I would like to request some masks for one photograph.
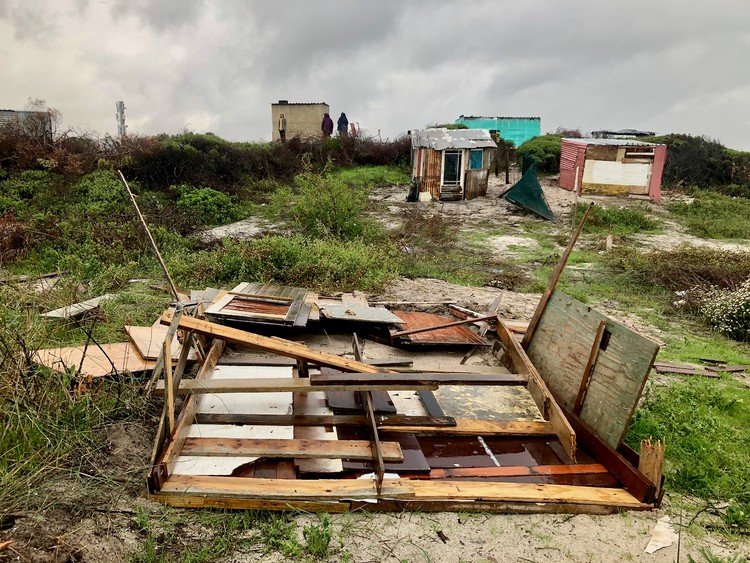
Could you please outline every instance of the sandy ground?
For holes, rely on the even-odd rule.
[[[677,544],[648,556],[644,551],[657,518],[669,514],[674,522],[691,518],[691,513],[682,514],[671,505],[678,500],[667,492],[664,506],[659,511],[605,516],[435,513],[344,514],[332,516],[333,536],[329,561],[377,562],[381,561],[448,562],[637,561],[676,562]],[[52,498],[56,507],[47,511],[20,511],[15,519],[2,521],[0,541],[13,540],[11,546],[0,551],[0,561],[122,561],[141,548],[146,537],[136,523],[139,510],[159,517],[165,508],[147,500],[144,479],[155,423],[149,418],[140,423],[114,423],[109,431],[110,441],[95,467],[83,468],[76,474],[50,478],[35,494],[39,507]],[[388,227],[398,224],[403,208],[414,206],[458,220],[465,231],[480,228],[494,231],[484,242],[495,258],[509,258],[521,250],[535,248],[538,242],[528,235],[529,223],[538,220],[497,196],[506,188],[502,178],[491,177],[487,198],[455,203],[405,203],[406,187],[382,188],[372,194],[381,211],[380,218]],[[495,288],[457,286],[435,279],[395,280],[376,299],[416,301],[452,301],[479,312],[486,310],[501,290]],[[748,538],[731,540],[716,533],[694,535],[692,529],[681,533],[681,561],[687,561],[687,554],[702,562],[699,550],[703,547],[720,556],[750,552]],[[748,244],[701,240],[685,233],[678,225],[668,224],[668,233],[635,236],[644,248],[666,249],[685,244],[718,248],[750,250]],[[559,220],[557,224],[541,224],[550,234],[570,232],[570,211],[576,200],[572,194],[555,186],[553,179],[542,179],[545,196]],[[498,312],[507,318],[530,319],[540,295],[506,292]],[[249,219],[209,231],[205,236],[251,239],[275,227],[263,220]],[[602,304],[597,308],[659,342],[661,333],[635,316],[618,312],[615,304]],[[285,561],[279,553],[265,554],[260,546],[234,552],[221,561]],[[662,213],[660,206],[637,200],[594,197],[580,199],[604,205],[651,206],[655,213]],[[187,524],[182,529],[183,536],[198,544],[210,537],[203,523]],[[385,353],[377,344],[368,342],[365,346],[366,357],[377,357]],[[303,526],[316,519],[308,514],[295,516],[301,542]],[[469,363],[481,365],[492,361],[486,350],[472,357]],[[330,351],[343,354],[348,351],[346,343],[336,343]],[[450,355],[433,361],[456,362]],[[156,544],[166,539],[157,535]]]

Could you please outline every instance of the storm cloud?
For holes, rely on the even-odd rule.
[[[377,2],[287,0],[283,1],[125,0],[0,0],[0,108],[22,109],[28,98],[43,99],[62,113],[66,127],[103,134],[116,131],[114,102],[124,99],[129,133],[144,134],[189,130],[214,133],[233,140],[269,140],[271,133],[270,104],[280,99],[329,103],[334,116],[342,111],[371,134],[390,138],[430,123],[452,121],[460,115],[540,116],[544,132],[562,126],[584,130],[632,128],[707,135],[735,148],[750,149],[750,3],[742,0],[696,3],[679,0],[613,2],[575,0],[552,2],[385,0]]]

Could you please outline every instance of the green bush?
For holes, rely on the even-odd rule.
[[[411,179],[408,171],[401,167],[389,166],[360,166],[362,167],[344,168],[338,170],[330,176],[341,179],[350,185],[360,188],[364,188],[399,185],[408,185]]]
[[[374,220],[363,216],[368,202],[368,193],[366,189],[351,186],[339,178],[329,176],[325,177],[310,173],[306,173],[295,177],[295,185],[299,192],[290,210],[291,217],[306,236],[321,238],[332,237],[343,240],[372,239],[379,235],[379,226]]]
[[[606,207],[595,205],[591,211],[584,229],[585,232],[623,234],[657,230],[662,223],[652,216],[651,211],[648,207],[642,206],[637,208],[621,207]],[[578,203],[576,207],[576,215],[581,217],[588,207],[588,204]]]
[[[554,173],[559,172],[560,163],[561,143],[562,136],[554,134],[541,135],[528,140],[519,146],[516,153],[519,157],[524,153],[528,152],[537,163],[539,172]]]
[[[73,192],[78,203],[79,209],[82,213],[104,217],[135,215],[128,194],[115,172],[108,170],[98,170],[82,177],[73,188]],[[137,192],[139,187],[136,183],[129,183],[132,190]]]
[[[691,234],[705,238],[732,239],[750,239],[750,199],[740,198],[735,198],[720,194],[706,191],[696,192],[692,203],[677,202],[668,206],[669,210],[680,218]]]
[[[208,187],[197,188],[185,185],[174,188],[180,195],[176,204],[178,209],[195,224],[209,226],[230,223],[238,217],[238,210],[230,197],[223,193]]]

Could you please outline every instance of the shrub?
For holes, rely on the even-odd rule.
[[[519,146],[517,150],[517,155],[521,155],[527,151],[537,163],[539,172],[555,173],[559,172],[560,163],[561,143],[562,136],[554,134],[541,135],[528,140]]]
[[[191,186],[183,185],[173,188],[181,194],[176,204],[178,209],[195,224],[208,226],[229,223],[237,218],[238,212],[231,198],[225,194],[208,187],[195,188]]]
[[[291,217],[307,236],[321,238],[332,237],[343,240],[370,239],[377,237],[379,233],[378,225],[371,219],[364,217],[364,211],[368,202],[368,193],[366,189],[351,186],[337,177],[324,177],[310,173],[306,173],[295,177],[295,185],[300,193],[295,199],[290,211]]]
[[[734,290],[727,290],[717,289],[709,292],[705,295],[701,309],[701,313],[712,328],[738,341],[750,341],[750,278]]]
[[[389,166],[362,166],[351,168],[343,168],[336,171],[332,176],[340,179],[353,186],[360,188],[377,187],[399,185],[408,185],[410,182],[410,176],[407,170],[399,167]]]
[[[750,200],[743,198],[733,198],[721,194],[705,191],[696,193],[692,202],[677,202],[669,205],[668,209],[679,217],[692,234],[706,238],[731,239],[750,239],[750,233]]]
[[[592,232],[622,234],[657,230],[662,223],[651,216],[650,208],[644,206],[636,208],[622,207],[604,207],[595,205],[590,212],[585,228],[585,232]],[[577,216],[582,216],[588,208],[587,204],[577,203],[576,210]]]

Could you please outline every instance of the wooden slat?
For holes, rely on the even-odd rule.
[[[362,426],[366,424],[365,415],[306,415],[232,414],[217,414],[197,413],[196,422],[202,424],[266,425],[275,426]],[[416,427],[426,429],[437,427],[450,427],[456,425],[456,419],[447,416],[441,417],[397,415],[382,415],[376,414],[376,422],[381,426],[397,427],[402,426]]]
[[[522,342],[522,348],[527,349],[535,333],[541,318],[554,291],[574,246],[584,227],[590,213],[594,205],[593,201],[587,209],[582,218],[577,229],[573,234],[566,248],[560,257],[552,273],[547,286],[534,313],[525,333]]]
[[[84,346],[58,348],[39,350],[34,353],[33,361],[59,372],[65,372],[70,368],[78,369],[81,365],[81,374],[85,376],[102,377],[116,373],[137,373],[153,369],[155,365],[154,361],[143,359],[131,342],[101,344],[101,348],[92,343],[86,348],[84,357]],[[115,369],[111,366],[114,362]]]
[[[624,489],[559,485],[546,485],[519,483],[492,483],[445,480],[384,479],[383,483],[382,496],[388,498],[423,500],[471,500],[543,503],[571,503],[629,508],[642,508],[643,504]],[[370,499],[378,496],[375,479],[338,479],[298,480],[172,475],[162,487],[163,493],[181,493],[192,496],[216,495],[255,499],[294,500]]]
[[[528,377],[528,388],[531,395],[545,420],[549,420],[564,449],[571,459],[575,461],[576,449],[576,434],[536,369],[529,359],[521,345],[502,321],[498,321],[497,326],[498,335],[506,349],[511,362],[516,372]]]
[[[515,420],[507,421],[500,420],[490,421],[463,419],[456,418],[455,426],[447,427],[405,426],[397,426],[383,425],[379,428],[384,432],[404,432],[425,435],[471,436],[555,436],[555,430],[549,421],[519,421]]]
[[[304,393],[322,391],[338,391],[355,390],[360,391],[389,389],[398,390],[436,390],[439,384],[427,382],[407,383],[393,383],[385,386],[379,383],[361,384],[354,385],[346,384],[321,384],[313,386],[308,378],[289,379],[285,378],[260,378],[258,379],[237,379],[183,380],[176,392],[181,395],[192,394],[245,393],[262,393],[291,392]],[[164,391],[164,380],[158,382],[155,392],[161,395]]]
[[[164,449],[161,453],[156,464],[149,473],[148,480],[150,490],[157,490],[172,473],[176,462],[195,416],[197,409],[197,397],[191,396],[185,400],[181,413],[178,418],[175,430],[169,438]],[[219,339],[215,339],[195,379],[201,380],[210,376],[225,346],[225,342]]]
[[[573,410],[576,415],[580,414],[589,384],[592,373],[596,363],[606,327],[606,320],[602,320],[599,326],[593,343],[592,344],[589,358],[585,367],[578,393]]]
[[[481,467],[467,467],[440,469],[431,469],[430,474],[430,479],[437,479],[469,477],[479,477],[484,478],[526,476],[575,475],[598,474],[608,474],[607,470],[602,464],[577,464],[567,465],[559,464],[555,465],[521,466]]]
[[[297,360],[290,358],[279,357],[263,358],[239,356],[241,357],[223,357],[219,360],[218,365],[235,365],[258,366],[297,366]],[[367,359],[367,364],[373,366],[386,367],[395,366],[408,368],[413,366],[413,361],[406,359]],[[309,362],[309,367],[319,367],[313,362]]]
[[[131,340],[136,347],[143,358],[149,360],[157,360],[161,352],[161,348],[167,336],[168,328],[160,324],[156,324],[148,327],[142,326],[134,326],[126,325],[125,330]],[[181,346],[175,334],[172,341],[172,358],[175,362],[179,357],[181,350]],[[193,351],[188,358],[191,361],[196,361],[196,356]]]
[[[582,446],[613,474],[635,498],[644,503],[654,503],[656,486],[617,451],[595,434],[593,430],[571,411],[561,401],[559,405],[571,425],[575,430],[577,439],[581,442]]]
[[[312,386],[331,385],[347,385],[351,386],[372,385],[387,389],[392,385],[425,385],[438,384],[442,385],[505,386],[523,386],[527,385],[527,379],[517,374],[497,374],[493,375],[464,373],[402,373],[356,373],[322,374],[311,375],[310,381]]]
[[[462,320],[438,324],[432,326],[422,327],[399,331],[390,333],[392,338],[396,338],[414,334],[433,331],[468,324],[489,320],[496,320],[497,316],[493,312],[493,314],[476,317],[472,317]]]
[[[267,337],[209,322],[187,317],[183,317],[180,321],[180,328],[238,344],[248,346],[298,359],[303,359],[321,366],[328,366],[347,371],[370,373],[380,373],[381,369],[371,365],[344,358],[328,353],[313,350],[304,345],[276,337]],[[165,311],[161,319],[162,324],[169,324],[172,318],[171,311]]]
[[[285,458],[316,459],[371,459],[372,454],[369,441],[363,440],[323,440],[301,439],[243,439],[221,438],[186,438],[181,454],[187,455],[225,457],[236,456],[263,456]],[[400,445],[396,442],[384,442],[380,444],[384,461],[400,462],[404,460]]]
[[[426,332],[413,334],[403,337],[404,341],[410,344],[441,345],[488,345],[488,342],[464,326],[459,325],[446,328],[440,328]],[[406,322],[404,330],[416,329],[444,324],[452,320],[447,317],[421,312],[393,311],[394,314]]]
[[[378,429],[375,418],[371,394],[368,390],[362,393],[363,403],[363,407],[368,424],[370,436],[370,452],[376,477],[376,489],[378,494],[381,494],[385,471],[384,462],[384,455],[382,445],[379,438]]]
[[[175,391],[176,387],[173,382],[172,371],[172,361],[166,361],[164,366],[166,398],[167,411],[168,431],[170,434],[174,431],[175,423]],[[172,357],[170,340],[164,340],[163,345],[163,354],[165,358],[170,358]]]

